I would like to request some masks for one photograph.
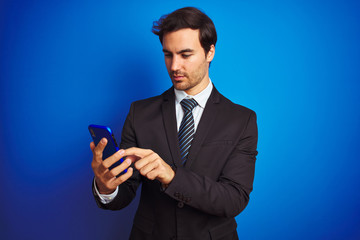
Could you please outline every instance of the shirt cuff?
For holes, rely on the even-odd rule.
[[[118,186],[116,189],[113,193],[109,194],[100,194],[98,190],[96,185],[95,178],[94,179],[94,188],[97,195],[99,196],[101,203],[106,204],[110,203],[116,196],[118,192]]]

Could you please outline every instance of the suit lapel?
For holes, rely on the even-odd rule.
[[[163,93],[163,99],[162,110],[163,120],[165,128],[166,135],[168,146],[169,146],[173,161],[169,161],[170,166],[171,165],[175,164],[175,166],[180,166],[181,164],[181,160],[180,162],[181,157],[179,147],[177,133],[176,117],[175,108],[175,95],[173,87]]]
[[[220,94],[214,87],[210,96],[207,102],[203,113],[195,134],[189,153],[188,158],[185,165],[186,168],[190,168],[192,163],[197,157],[199,151],[207,135],[210,130],[216,115],[217,114],[220,100]]]

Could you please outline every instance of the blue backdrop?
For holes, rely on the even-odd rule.
[[[150,32],[152,23],[163,14],[188,5],[199,7],[213,19],[218,31],[216,55],[210,69],[210,76],[216,87],[227,97],[256,111],[258,115],[259,136],[258,155],[254,188],[248,207],[236,218],[241,239],[360,239],[359,146],[359,132],[360,26],[359,1],[312,0],[308,1],[197,1],[89,1],[82,0],[39,1],[1,0],[0,5],[0,98],[1,105],[0,132],[0,225],[1,239],[127,239],[136,207],[136,200],[124,211],[112,212],[98,209],[91,194],[92,171],[90,165],[92,155],[89,149],[90,137],[86,126],[91,123],[111,126],[119,140],[123,123],[131,102],[159,94],[171,86],[165,67],[159,39]]]

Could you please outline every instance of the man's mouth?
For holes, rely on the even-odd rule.
[[[182,75],[173,75],[173,79],[176,81],[180,81],[184,79],[186,77]]]
[[[175,81],[180,81],[185,80],[183,79],[187,77],[187,74],[185,73],[183,73],[179,71],[175,71],[173,72],[172,73],[172,79]]]

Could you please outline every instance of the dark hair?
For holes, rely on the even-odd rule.
[[[209,52],[211,45],[215,45],[217,40],[217,36],[216,31],[214,24],[210,18],[204,13],[198,9],[193,7],[187,7],[176,10],[168,15],[164,15],[157,21],[153,22],[152,32],[158,36],[162,45],[163,41],[163,36],[167,33],[176,31],[182,29],[186,28],[190,28],[194,30],[199,29],[199,38],[201,45],[204,50],[206,55]]]

